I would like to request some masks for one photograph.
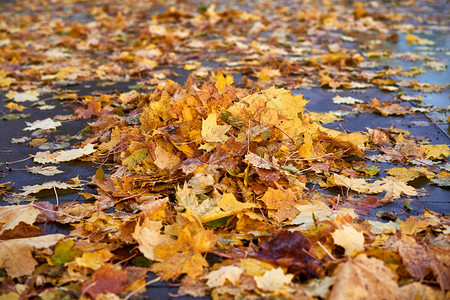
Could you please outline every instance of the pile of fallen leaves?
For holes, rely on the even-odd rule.
[[[266,1],[200,6],[194,1],[31,1],[6,4],[0,15],[0,88],[7,102],[3,120],[30,118],[28,103],[42,111],[56,109],[42,95],[53,93],[55,99],[79,103],[74,113],[25,123],[29,136],[13,138],[11,143],[26,143],[41,150],[30,156],[35,164],[21,171],[52,177],[63,172],[55,164],[85,160],[99,165],[88,184],[98,192],[88,193],[81,178],[23,186],[20,193],[12,193],[13,182],[0,182],[0,193],[4,206],[0,206],[0,299],[127,299],[141,295],[153,284],[161,279],[179,287],[177,296],[210,296],[216,299],[448,299],[450,295],[450,218],[425,209],[423,215],[410,216],[411,203],[422,205],[414,198],[426,195],[426,188],[417,189],[413,181],[423,179],[444,188],[450,186],[449,145],[431,145],[426,138],[415,136],[405,129],[360,127],[359,131],[334,130],[322,126],[350,113],[372,113],[384,116],[402,116],[425,113],[429,121],[448,122],[441,116],[427,114],[449,110],[422,103],[426,94],[448,89],[448,83],[428,83],[411,78],[426,73],[446,72],[445,49],[435,47],[436,41],[421,37],[431,32],[448,32],[437,3],[415,1],[354,3],[331,1]],[[308,111],[308,101],[294,91],[278,87],[364,90],[371,87],[396,94],[388,101],[372,98],[369,102],[356,98],[337,95],[331,100],[351,111],[320,113]],[[135,79],[127,92],[79,95],[79,91],[65,87],[85,81],[96,81],[97,87],[104,87]],[[71,137],[54,135],[57,128],[75,119],[89,119],[89,125],[80,133]],[[405,221],[390,212],[377,211],[380,221],[366,219],[371,210],[393,202],[403,202]],[[60,203],[56,189],[77,190],[82,200]],[[55,202],[39,201],[38,192],[55,191]],[[69,230],[69,234],[45,234],[48,224]],[[187,73],[191,74],[182,87],[169,79]],[[398,166],[380,171],[379,163],[387,162]],[[415,48],[414,54],[403,49],[404,43]],[[75,139],[78,144],[66,150]]]
[[[361,221],[357,215],[404,196],[417,196],[421,193],[407,183],[420,176],[444,180],[449,174],[434,166],[389,169],[388,176],[374,181],[370,178],[379,171],[365,159],[365,149],[381,149],[378,159],[390,159],[406,164],[418,160],[439,162],[450,155],[448,145],[420,145],[403,131],[393,128],[388,130],[370,129],[364,132],[349,133],[326,129],[305,110],[308,101],[284,89],[272,88],[256,92],[231,85],[233,77],[218,74],[215,84],[199,81],[191,76],[183,87],[170,80],[150,93],[137,93],[112,99],[106,104],[132,110],[129,114],[104,114],[90,125],[90,137],[77,149],[34,154],[34,162],[42,164],[72,160],[84,156],[101,164],[91,182],[98,190],[97,194],[81,193],[94,200],[83,203],[73,202],[56,205],[42,202],[0,208],[0,264],[3,268],[2,293],[9,299],[38,296],[43,299],[91,297],[97,299],[113,299],[121,295],[129,297],[144,292],[149,271],[158,274],[161,279],[179,283],[179,295],[258,298],[262,297],[351,299],[372,298],[409,299],[419,297],[445,299],[449,287],[449,220],[427,210],[422,216],[387,222]],[[70,224],[73,228],[69,235],[56,234],[42,235],[35,222]],[[43,189],[80,187],[79,179],[75,178],[69,182],[49,182],[43,185],[25,187],[22,195],[30,195]],[[320,193],[312,184],[322,187],[338,187],[344,191],[343,196]]]

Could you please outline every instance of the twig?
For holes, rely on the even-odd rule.
[[[320,241],[317,242],[318,244],[325,252],[331,259],[335,261],[336,259],[321,243]]]
[[[31,159],[31,155],[30,157],[20,160],[9,162],[5,162],[6,165],[12,164],[25,161],[29,159]]]
[[[56,202],[57,207],[59,204],[59,200],[56,188],[57,187],[53,186],[54,194],[55,192]]]
[[[139,292],[141,290],[147,286],[156,282],[160,281],[161,279],[161,277],[157,276],[159,277],[154,278],[154,279],[147,282],[142,286],[133,291],[127,295],[124,299],[124,300],[128,300],[129,299]]]

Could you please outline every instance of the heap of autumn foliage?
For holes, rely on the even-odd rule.
[[[78,113],[97,107],[98,119],[90,125],[91,135],[83,144],[81,155],[95,151],[88,159],[101,163],[91,183],[98,187],[98,195],[81,193],[92,200],[54,205],[44,202],[0,208],[0,232],[2,240],[0,251],[0,266],[4,268],[3,297],[38,296],[42,299],[73,298],[116,299],[120,295],[134,295],[145,291],[146,275],[151,270],[165,280],[180,283],[179,294],[198,296],[209,294],[214,298],[244,297],[248,299],[266,297],[307,299],[311,297],[333,299],[411,299],[417,297],[443,299],[449,296],[449,227],[449,220],[427,210],[423,216],[387,223],[360,220],[357,213],[367,214],[368,210],[404,196],[416,196],[420,193],[407,182],[419,176],[446,177],[424,167],[390,169],[390,175],[375,181],[369,179],[378,172],[364,160],[366,147],[382,149],[384,158],[407,164],[414,159],[442,160],[449,156],[448,147],[419,145],[396,129],[348,133],[325,128],[305,110],[306,100],[284,89],[271,88],[258,92],[231,86],[233,77],[218,73],[216,83],[199,83],[191,76],[183,87],[169,80],[151,93],[130,92],[116,97],[91,98],[92,103]],[[34,222],[53,222],[72,225],[73,229],[69,235],[41,235]],[[343,195],[327,195],[317,191],[315,187],[342,187]],[[46,157],[62,161],[63,151]]]

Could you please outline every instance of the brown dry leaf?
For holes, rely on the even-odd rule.
[[[26,275],[31,275],[36,265],[38,264],[32,255],[31,250],[36,249],[49,248],[65,237],[63,234],[54,234],[50,235],[46,235],[42,236],[7,240],[1,241],[0,254],[0,266],[4,267],[10,277],[14,278]]]
[[[269,210],[269,215],[273,217],[276,221],[281,222],[287,219],[291,220],[301,212],[295,207],[298,203],[295,193],[290,189],[285,190],[277,189],[273,189],[270,186],[261,199]]]
[[[406,268],[411,275],[419,280],[423,280],[427,276],[430,270],[434,274],[442,289],[450,290],[450,252],[448,247],[436,247],[419,244],[410,236],[402,236],[402,238],[393,246],[397,248]]]
[[[37,217],[40,213],[39,209],[34,208],[32,204],[27,205],[5,206],[0,207],[0,235],[4,233],[4,232],[8,230],[13,230],[21,222],[31,225],[35,222]]]
[[[359,251],[364,249],[364,237],[363,233],[358,231],[352,226],[344,225],[343,229],[339,229],[335,230],[332,234],[333,239],[335,244],[342,246],[345,250],[345,255],[349,256],[355,251]]]
[[[339,265],[334,274],[336,279],[329,298],[331,300],[359,300],[363,299],[367,300],[390,299],[405,299],[399,289],[396,279],[396,275],[388,268],[384,265],[383,261],[373,258],[369,258],[364,254],[360,254],[355,258],[351,258],[346,262]]]
[[[48,151],[43,152],[39,152],[33,155],[34,160],[33,161],[40,164],[55,163],[64,162],[74,160],[87,155],[94,153],[96,151],[93,144],[88,144],[81,148],[68,150],[63,150],[51,153]]]

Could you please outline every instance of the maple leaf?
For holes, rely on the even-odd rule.
[[[307,204],[297,205],[296,207],[300,212],[296,217],[289,222],[289,224],[294,225],[300,225],[297,227],[301,230],[307,230],[317,222],[319,221],[330,220],[336,219],[338,216],[343,217],[347,215],[351,216],[353,218],[357,218],[358,216],[354,211],[354,209],[350,209],[344,208],[336,210],[332,209],[321,201],[316,201],[312,204]]]
[[[262,243],[260,248],[258,251],[258,258],[271,261],[282,267],[288,268],[288,271],[294,274],[299,274],[307,279],[318,277],[323,272],[320,264],[313,251],[311,243],[303,234],[297,231],[291,232],[284,230],[279,230],[270,236],[269,240]]]
[[[348,97],[342,97],[338,95],[332,99],[333,103],[338,104],[357,104],[364,103],[364,101],[352,97],[346,96]]]
[[[396,247],[405,264],[406,268],[411,275],[420,280],[423,280],[427,273],[427,270],[431,270],[437,278],[438,281],[442,289],[450,290],[450,267],[448,263],[450,260],[450,253],[447,248],[442,248],[418,244],[414,239],[408,236],[402,236],[402,238],[393,246]]]
[[[440,145],[424,145],[420,147],[424,147],[426,151],[425,156],[428,159],[446,159],[449,155],[450,157],[450,148],[447,144],[444,144]]]
[[[254,276],[254,280],[255,280],[258,288],[266,291],[279,292],[285,289],[288,284],[293,280],[294,275],[290,274],[285,274],[282,268],[279,268],[267,271],[261,276]]]
[[[208,264],[204,257],[201,254],[201,252],[208,251],[215,247],[216,239],[212,230],[202,230],[194,234],[186,227],[178,230],[178,239],[157,246],[154,250],[155,259],[162,261],[152,265],[151,269],[153,272],[160,273],[164,279],[176,278],[184,273],[193,278],[197,278],[201,276]]]
[[[26,275],[31,275],[36,265],[38,264],[31,254],[33,249],[38,249],[47,248],[52,246],[65,237],[63,234],[53,234],[43,236],[13,239],[1,241],[0,254],[0,266],[3,266],[10,277],[14,278]]]
[[[68,239],[66,240],[62,240],[60,241],[55,245],[54,252],[50,259],[50,262],[55,265],[62,265],[75,259],[75,257],[79,256],[83,253],[79,250],[73,248],[75,243],[72,239]]]
[[[295,194],[292,190],[288,189],[287,190],[275,189],[269,187],[261,199],[269,210],[269,215],[273,216],[273,218],[279,222],[283,221],[287,219],[289,220],[293,218],[298,215],[299,211],[295,206],[298,202]]]
[[[410,186],[403,182],[393,177],[389,176],[381,180],[375,181],[372,185],[370,189],[370,193],[379,193],[383,191],[386,191],[385,197],[391,197],[394,199],[400,198],[402,194],[403,195],[412,196],[416,196],[419,194],[414,187]]]
[[[176,155],[170,152],[159,146],[156,146],[154,152],[156,159],[152,162],[161,170],[165,169],[170,170],[176,167],[180,162],[180,158]]]
[[[212,271],[203,277],[208,280],[206,283],[208,287],[219,287],[224,285],[226,281],[230,282],[232,285],[236,285],[244,271],[244,269],[240,267],[234,266],[223,266],[216,270]]]
[[[335,280],[329,299],[347,299],[351,300],[362,299],[402,299],[401,293],[396,282],[396,276],[389,268],[384,265],[383,261],[373,258],[368,258],[365,254],[361,254],[354,258],[350,258],[347,262],[340,264],[334,273],[336,279]]]
[[[19,111],[17,112],[22,112],[25,107],[21,105],[19,105],[16,103],[11,102],[3,106],[9,109],[10,111],[11,112],[15,110]]]
[[[108,249],[100,249],[102,250],[98,250],[90,252],[83,252],[82,256],[80,257],[76,257],[74,261],[70,263],[72,265],[84,267],[89,268],[94,270],[98,270],[114,256]]]
[[[205,142],[224,142],[228,140],[229,138],[226,134],[226,132],[233,126],[227,125],[218,125],[217,122],[217,117],[216,113],[210,113],[207,118],[208,119],[203,120],[201,134]]]
[[[61,122],[57,121],[54,121],[50,118],[48,118],[43,120],[38,120],[32,123],[27,122],[25,123],[29,126],[27,127],[26,127],[22,130],[28,131],[32,131],[40,129],[42,130],[46,130],[57,129],[55,128],[62,125]]]
[[[233,84],[233,76],[229,75],[224,76],[221,72],[218,72],[216,75],[216,81],[215,85],[218,90],[223,93],[224,91],[225,93],[225,87],[230,85]]]
[[[33,167],[27,167],[27,171],[34,174],[38,174],[46,176],[53,176],[57,174],[64,173],[64,172],[60,170],[55,166],[41,167],[43,166],[37,166]]]
[[[134,239],[138,242],[139,246],[139,250],[143,253],[145,257],[151,260],[155,260],[154,248],[159,245],[171,241],[170,235],[161,235],[162,221],[153,221],[147,218],[145,218],[142,224],[143,225],[137,224],[134,231],[132,235]]]
[[[92,277],[92,281],[90,280],[83,283],[83,292],[88,294],[94,299],[99,299],[96,297],[100,294],[112,293],[117,295],[125,291],[128,284],[127,273],[117,266],[109,263],[102,266],[102,267],[95,271]]]
[[[58,188],[59,189],[79,189],[83,186],[82,185],[78,179],[79,178],[74,178],[66,183],[57,181],[46,182],[41,185],[25,186],[23,186],[21,190],[24,191],[19,195],[27,195],[40,192],[41,190]]]
[[[30,204],[27,205],[7,206],[0,207],[0,235],[6,232],[4,231],[12,230],[22,222],[26,224],[31,225],[35,222],[38,215],[40,215],[40,211],[34,207]]]
[[[41,164],[52,163],[56,163],[69,161],[77,159],[86,155],[92,154],[96,151],[93,144],[88,144],[81,148],[68,150],[63,150],[51,153],[49,151],[41,152],[37,152],[33,157],[33,161]]]
[[[342,246],[345,250],[345,255],[349,255],[355,251],[364,250],[364,238],[363,233],[358,231],[352,226],[344,225],[343,229],[339,229],[335,230],[332,234],[333,239],[335,244]]]
[[[33,101],[38,101],[39,92],[35,90],[29,90],[21,93],[19,92],[15,92],[11,90],[6,95],[7,98],[11,99],[16,102],[23,102],[30,101],[35,102]]]

